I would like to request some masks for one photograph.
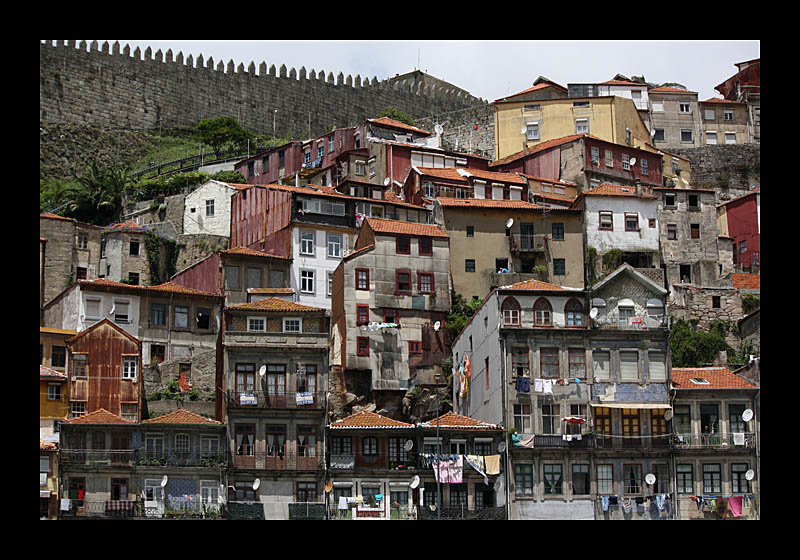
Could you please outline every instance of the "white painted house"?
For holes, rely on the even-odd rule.
[[[350,228],[337,227],[326,224],[303,223],[294,225],[291,232],[292,238],[292,275],[291,286],[295,291],[296,297],[295,301],[301,304],[325,309],[330,314],[334,271],[344,255],[348,254],[354,244],[357,233]]]
[[[243,185],[227,183],[214,180],[209,180],[187,195],[184,202],[183,233],[188,235],[197,234],[209,234],[230,237],[231,209],[231,197],[239,188],[246,188],[250,185]]]

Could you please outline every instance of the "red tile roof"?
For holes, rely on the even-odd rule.
[[[292,288],[248,288],[248,293],[253,294],[294,294],[295,290]]]
[[[290,257],[275,255],[261,251],[254,250],[239,246],[236,247],[220,251],[223,254],[240,255],[254,256],[266,258],[275,258],[287,260],[291,259]]]
[[[303,305],[280,298],[274,297],[267,297],[254,302],[245,303],[227,306],[229,310],[242,311],[276,311],[299,312],[324,312],[324,309]]]
[[[368,119],[369,122],[400,129],[409,131],[416,132],[427,135],[430,135],[431,133],[420,128],[398,121],[392,119],[388,117],[382,117],[375,119]]]
[[[465,209],[469,208],[482,209],[503,209],[531,211],[541,211],[546,207],[519,200],[498,200],[476,199],[459,199],[445,197],[437,199],[443,208],[456,208]],[[542,196],[548,198],[557,198],[570,204],[574,199],[561,198],[556,196],[552,197],[548,195],[540,195],[536,192],[536,196]],[[549,208],[549,210],[557,210],[561,211],[570,209],[564,207],[560,208]]]
[[[634,85],[646,87],[648,85],[645,83],[631,81],[621,80],[612,79],[607,81],[598,83],[597,85]]]
[[[181,424],[204,424],[221,425],[221,422],[207,418],[191,411],[184,409],[179,409],[172,412],[150,419],[144,420],[143,423]]]
[[[61,220],[66,221],[70,221],[74,222],[77,221],[72,218],[65,217],[50,213],[46,213],[44,214],[40,214],[40,218]]]
[[[111,224],[104,229],[104,231],[131,230],[133,230],[142,232],[149,231],[147,227],[129,221],[129,222],[118,223],[116,224]]]
[[[505,97],[499,99],[494,102],[508,101],[515,97],[519,96],[549,87],[554,87],[562,89],[566,92],[568,89],[554,82],[549,81],[545,81],[528,89],[509,95]]]
[[[456,429],[481,429],[488,430],[497,429],[502,430],[502,428],[494,424],[490,424],[473,418],[457,414],[453,412],[448,412],[438,418],[438,428],[451,430]],[[417,425],[418,427],[425,428],[436,428],[437,424],[437,418]]]
[[[756,389],[757,387],[747,382],[733,373],[726,367],[679,368],[672,367],[672,385],[678,389]],[[706,379],[709,384],[697,384],[691,381],[693,379]]]
[[[493,172],[476,169],[466,168],[442,168],[416,167],[421,174],[450,180],[466,182],[469,175],[479,178],[487,180],[525,185],[526,181],[515,173],[511,173]]]
[[[735,273],[731,275],[732,277],[733,287],[737,289],[756,289],[760,290],[760,274]]]
[[[104,278],[99,278],[91,280],[78,280],[78,284],[83,287],[110,287],[128,289],[143,292],[174,293],[188,295],[194,295],[219,298],[222,296],[193,289],[171,282],[167,282],[154,286],[146,286],[122,283]]]
[[[47,442],[43,440],[40,437],[40,451],[53,451],[57,450],[57,444],[54,442]]]
[[[536,280],[527,280],[504,287],[504,289],[527,290],[551,290],[568,291],[567,288]]]
[[[69,419],[64,421],[73,424],[134,424],[134,422],[129,421],[102,408],[99,409],[79,417]]]
[[[635,186],[626,186],[603,183],[591,190],[584,191],[577,196],[576,202],[587,196],[611,196],[632,197],[646,199],[658,200],[657,196],[645,193],[637,194]]]
[[[747,105],[745,102],[741,102],[730,100],[719,98],[710,98],[699,103],[727,104]]]
[[[330,429],[367,429],[376,428],[405,429],[414,428],[414,425],[399,421],[370,411],[362,410],[351,415],[345,418],[329,424]]]
[[[355,256],[359,255],[369,250],[374,248],[374,243],[365,246],[359,249],[353,251],[347,254],[343,257],[343,260],[348,260]]]
[[[683,89],[666,86],[661,86],[663,87],[659,87],[651,89],[647,92],[664,93],[677,93],[692,94],[696,94],[697,92],[687,90]]]
[[[376,233],[386,233],[410,235],[444,238],[449,238],[449,235],[437,225],[421,224],[417,223],[383,219],[370,217],[365,220]]]
[[[193,289],[171,282],[166,282],[158,285],[146,287],[148,291],[175,293],[190,295],[197,295],[215,297],[221,297],[216,294]]]
[[[489,167],[493,167],[514,161],[532,154],[580,139],[585,137],[600,140],[602,139],[584,133],[580,133],[542,142],[519,152],[510,155],[498,160],[489,163]]]
[[[67,380],[67,375],[63,372],[58,371],[45,366],[40,364],[40,379],[59,380]]]

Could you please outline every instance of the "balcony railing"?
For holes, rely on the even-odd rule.
[[[667,449],[671,447],[672,439],[670,435],[648,436],[626,436],[614,435],[594,434],[595,449]]]
[[[733,433],[715,434],[674,434],[672,437],[672,444],[675,449],[750,449],[755,448],[755,434],[752,432],[743,432],[738,435]]]
[[[70,510],[60,512],[62,518],[146,518],[221,518],[223,506],[218,503],[200,503],[196,501],[183,504],[169,504],[163,501],[157,501],[155,507],[149,502],[141,500],[72,500]]]
[[[594,434],[580,434],[580,440],[577,434],[563,435],[535,435],[534,442],[534,448],[565,448],[590,449],[595,447],[594,442]]]
[[[643,330],[664,328],[669,329],[669,315],[644,315],[626,316],[621,318],[615,313],[611,313],[606,315],[600,315],[591,321],[594,328],[607,329],[634,330]]]
[[[225,466],[228,462],[224,452],[210,455],[192,452],[153,451],[144,449],[126,450],[113,450],[61,449],[61,459],[63,464],[71,466],[133,466],[162,466],[213,467]]]
[[[367,455],[341,454],[330,454],[330,470],[351,470],[355,468],[379,468],[393,470],[405,470],[423,468],[425,467],[421,463],[421,459],[415,452],[408,452],[404,455],[386,454]]]
[[[227,393],[228,407],[241,408],[291,409],[322,410],[325,406],[325,392],[293,392],[237,391],[229,390]]]
[[[295,452],[286,452],[282,453],[276,451],[272,452],[255,452],[239,454],[233,454],[231,464],[234,468],[277,471],[319,471],[323,469],[324,465],[324,457],[316,455],[311,456],[303,455],[299,455]]]
[[[506,519],[506,507],[487,507],[469,510],[466,506],[442,506],[439,512],[430,509],[430,506],[421,505],[417,507],[418,515],[418,519],[423,520],[435,520],[439,518],[443,520],[461,519],[468,520],[502,520]]]
[[[524,253],[543,252],[546,248],[546,234],[511,234],[509,237],[510,247],[510,251],[514,253]]]

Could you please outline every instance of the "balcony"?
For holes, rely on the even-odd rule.
[[[469,520],[502,520],[506,519],[506,507],[487,507],[470,510],[465,506],[441,506],[439,513],[431,510],[429,506],[417,505],[418,519],[423,520],[435,520],[439,518],[443,520],[452,520],[456,519]]]
[[[731,433],[718,434],[673,434],[671,441],[673,448],[677,450],[684,449],[713,449],[717,450],[726,449],[736,449],[741,450],[754,449],[755,445],[755,433],[751,432],[745,432],[737,436]]]
[[[99,466],[110,465],[129,466],[135,463],[137,452],[136,450],[100,450],[78,449],[61,449],[61,456],[62,464],[71,466],[74,465]]]
[[[248,348],[269,347],[273,348],[286,347],[306,348],[311,349],[328,350],[329,332],[313,333],[309,332],[297,333],[249,331],[225,331],[224,336],[224,346],[232,348]]]
[[[639,315],[619,317],[616,313],[598,315],[592,322],[594,328],[606,330],[611,330],[640,331],[658,329],[669,329],[669,315]]]
[[[336,454],[330,454],[330,470],[350,470],[358,468],[371,469],[408,470],[423,468],[422,461],[415,452],[409,452],[405,455],[385,454],[368,455]]]
[[[529,253],[527,254],[542,253],[546,250],[547,242],[547,238],[545,234],[510,234],[509,239],[510,246],[509,248],[510,252],[520,254]]]
[[[581,434],[578,440],[578,434],[562,435],[535,435],[534,440],[534,449],[539,448],[561,448],[584,449],[592,449],[595,447],[594,434]]]
[[[668,435],[651,437],[651,436],[642,437],[638,436],[615,436],[609,435],[595,434],[595,449],[617,450],[632,449],[641,450],[645,449],[654,450],[666,450],[671,448],[671,436]]]
[[[223,517],[223,506],[218,503],[206,503],[191,502],[171,505],[165,501],[147,502],[140,500],[76,500],[72,499],[69,511],[60,511],[61,519],[79,518],[124,519],[164,518],[187,519],[218,519]]]
[[[227,459],[224,452],[218,454],[208,455],[192,452],[185,452],[157,451],[144,449],[126,450],[113,450],[61,449],[62,464],[69,467],[76,466],[86,466],[90,467],[107,466],[167,466],[216,468],[227,464]]]
[[[233,455],[231,463],[234,468],[252,470],[285,471],[319,471],[323,469],[324,465],[324,457],[314,455],[310,456],[293,452],[283,452],[273,451],[271,452],[253,452]]]
[[[325,392],[321,391],[315,392],[292,392],[280,391],[276,392],[264,391],[236,391],[228,390],[227,395],[227,403],[229,408],[276,409],[290,409],[323,410],[325,406]]]

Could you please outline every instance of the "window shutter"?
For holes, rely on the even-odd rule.
[[[595,350],[593,353],[593,368],[595,379],[600,380],[610,380],[610,366],[609,351],[599,351]]]
[[[638,379],[638,351],[620,351],[620,380],[634,380]]]
[[[666,381],[666,365],[665,354],[662,352],[648,352],[649,362],[649,377],[651,381]]]

